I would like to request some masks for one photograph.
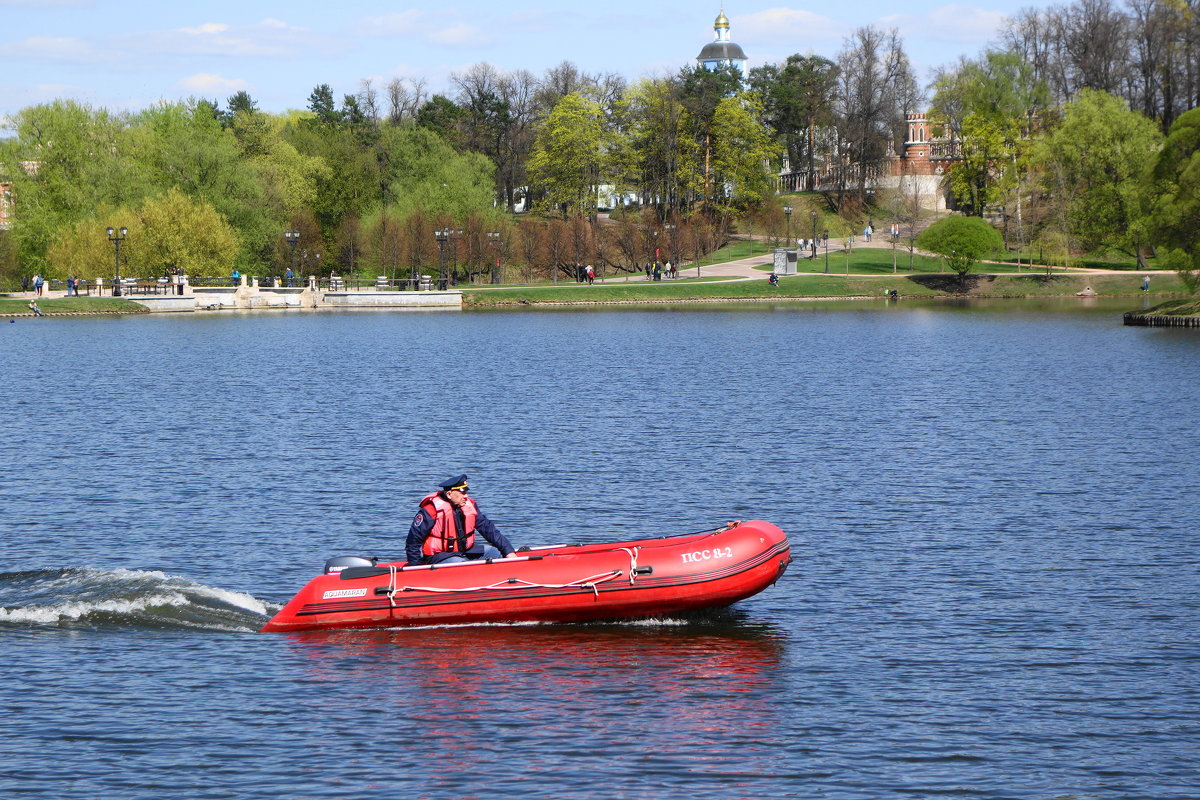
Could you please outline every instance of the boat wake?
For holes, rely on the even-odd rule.
[[[111,570],[84,567],[0,573],[0,629],[16,627],[52,627],[78,629],[131,628],[208,630],[241,632],[258,630],[277,607],[246,594],[200,584],[185,578],[156,571],[119,569]]]

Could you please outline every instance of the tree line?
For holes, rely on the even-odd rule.
[[[784,167],[809,173],[833,165],[870,163],[901,151],[907,133],[906,114],[925,110],[958,154],[945,179],[959,211],[993,220],[1011,245],[1064,253],[1112,248],[1143,260],[1165,234],[1152,223],[1168,179],[1146,169],[1163,150],[1168,134],[1200,100],[1200,26],[1188,0],[1131,0],[1121,8],[1106,0],[1079,0],[1013,17],[997,46],[938,70],[927,87],[920,87],[898,32],[868,26],[853,32],[834,59],[802,54],[754,69],[746,80],[733,68],[710,71],[697,66],[631,82],[616,73],[588,74],[567,61],[538,75],[478,63],[452,76],[447,94],[431,94],[422,80],[365,81],[339,100],[326,83],[312,89],[302,110],[270,115],[243,91],[220,102],[200,98],[122,114],[63,100],[24,109],[7,121],[13,136],[0,141],[0,179],[11,183],[13,226],[0,240],[0,267],[8,274],[108,274],[112,251],[102,232],[108,225],[131,229],[122,252],[143,273],[182,269],[195,274],[278,271],[293,258],[281,231],[300,230],[299,272],[335,270],[400,277],[433,270],[448,260],[464,277],[519,267],[530,280],[569,274],[576,262],[632,271],[651,258],[692,258],[720,245],[740,219],[775,233],[782,223],[774,178]],[[829,212],[848,218],[889,212],[863,171],[823,197]],[[446,242],[435,241],[434,229],[453,230]]]

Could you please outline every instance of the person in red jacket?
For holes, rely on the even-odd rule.
[[[458,475],[440,484],[440,490],[424,497],[407,535],[406,554],[408,565],[430,564],[453,560],[471,560],[512,556],[515,550],[509,541],[486,516],[479,511],[473,499],[468,496],[469,489],[466,475]],[[485,548],[480,538],[492,545],[495,549]]]

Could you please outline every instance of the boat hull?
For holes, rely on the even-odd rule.
[[[715,531],[685,536],[522,551],[520,557],[486,562],[457,562],[415,567],[383,563],[315,577],[261,629],[264,633],[332,628],[383,628],[419,625],[533,621],[568,622],[653,617],[726,606],[762,591],[780,578],[790,561],[790,547],[783,531],[767,521],[733,523]]]

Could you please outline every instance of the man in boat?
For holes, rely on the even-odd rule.
[[[469,489],[466,475],[459,475],[440,483],[440,490],[424,497],[407,535],[406,552],[408,565],[430,564],[456,560],[470,560],[513,556],[515,549],[509,541],[486,516],[482,514],[468,494]],[[484,547],[480,537],[492,545],[494,549]]]

